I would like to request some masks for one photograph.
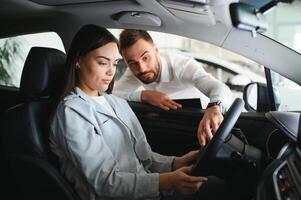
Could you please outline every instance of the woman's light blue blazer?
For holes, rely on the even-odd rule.
[[[146,139],[145,134],[137,118],[126,101],[113,95],[103,94],[108,103],[110,104],[116,114],[115,116],[109,112],[89,96],[76,87],[73,91],[62,100],[59,105],[51,123],[50,140],[51,149],[59,158],[63,172],[69,181],[74,184],[76,190],[82,199],[93,199],[97,200],[108,199],[159,199],[159,173],[171,171],[171,168],[174,157],[170,156],[163,156],[152,151]],[[115,133],[126,134],[126,137],[118,138],[114,138]],[[126,148],[121,150],[114,142],[121,144]]]

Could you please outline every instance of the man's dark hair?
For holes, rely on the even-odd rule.
[[[148,32],[143,30],[125,29],[120,33],[119,40],[119,49],[121,56],[123,51],[124,50],[130,47],[140,39],[143,39],[148,42],[153,43],[153,41],[151,37],[148,33]]]

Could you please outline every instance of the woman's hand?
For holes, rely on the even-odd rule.
[[[191,194],[196,192],[207,179],[206,177],[202,177],[198,176],[198,177],[190,175],[192,171],[193,166],[186,166],[188,167],[184,167],[180,168],[173,172],[160,174],[160,191],[163,190],[167,190],[174,189],[178,192],[182,194]]]
[[[172,169],[175,170],[176,170],[182,167],[192,165],[194,164],[196,160],[199,155],[199,150],[193,150],[195,151],[191,151],[184,155],[180,157],[177,157],[174,159]]]

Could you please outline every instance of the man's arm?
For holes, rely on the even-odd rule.
[[[201,64],[196,61],[192,58],[188,60],[178,73],[179,73],[179,77],[182,81],[191,83],[210,99],[210,102],[215,102],[220,101],[223,109],[223,112],[227,110],[230,105],[230,104],[232,97],[232,93],[229,88],[229,87],[220,81],[216,79],[210,74],[205,71]]]
[[[182,107],[182,105],[174,101],[166,94],[158,91],[150,90],[143,90],[141,93],[141,101],[144,102],[148,103],[152,105],[160,108],[164,110],[168,110],[173,109],[175,110]]]
[[[206,142],[211,140],[215,132],[216,132],[223,120],[223,116],[222,113],[226,111],[230,104],[232,98],[232,94],[229,88],[223,83],[217,80],[204,70],[202,66],[192,58],[191,58],[181,70],[179,76],[183,81],[190,82],[203,93],[210,98],[210,102],[221,102],[221,104],[212,106],[206,108],[203,118],[199,124],[197,133],[200,145],[205,146]]]
[[[120,80],[115,83],[113,91],[113,94],[120,97],[130,101],[145,102],[165,110],[174,109],[180,108],[182,106],[172,100],[165,94],[157,91],[151,90],[145,90],[145,89],[141,83],[132,73],[128,68],[125,73],[121,78]]]
[[[136,101],[140,102],[141,100],[141,93],[144,89],[143,85],[140,82],[132,73],[128,68],[120,80],[116,81],[114,85],[113,94],[120,97],[130,101]]]

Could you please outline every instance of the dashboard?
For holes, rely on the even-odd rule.
[[[301,200],[301,149],[293,143],[289,144],[285,145],[280,153],[278,158],[269,165],[264,172],[260,181],[257,188],[256,195],[256,200],[273,200],[271,199],[280,200]]]
[[[300,124],[301,120],[300,113],[271,111],[266,114],[266,116],[282,133],[286,135],[290,138],[290,142],[284,145],[280,151],[277,157],[274,161],[270,163],[263,173],[257,187],[256,194],[256,200],[269,200],[273,199],[278,200],[301,200],[301,144],[300,139],[301,133]]]

